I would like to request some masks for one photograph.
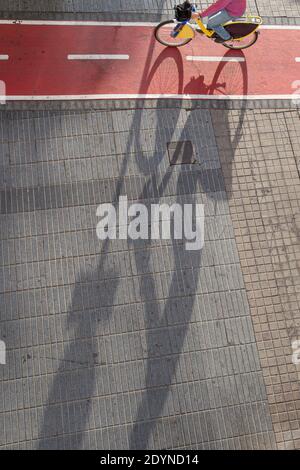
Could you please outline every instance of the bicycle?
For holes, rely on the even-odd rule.
[[[196,11],[195,5],[191,5],[188,1],[183,4],[175,7],[175,18],[172,20],[167,20],[162,22],[156,27],[154,32],[156,40],[163,45],[171,47],[180,47],[186,45],[195,38],[196,32],[201,34],[210,39],[216,38],[217,34],[212,30],[207,29],[200,17],[194,20],[195,23],[191,23],[192,13]],[[258,39],[259,35],[258,29],[263,22],[261,16],[248,15],[228,22],[223,25],[233,39],[221,44],[225,47],[231,49],[239,50],[248,48],[255,44]],[[175,22],[175,28],[173,26]]]

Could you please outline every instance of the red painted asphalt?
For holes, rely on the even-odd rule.
[[[293,95],[292,83],[300,78],[300,63],[294,60],[300,56],[300,30],[270,29],[261,29],[259,40],[253,47],[242,52],[230,51],[208,39],[199,35],[188,45],[178,49],[165,48],[154,40],[152,26],[90,26],[7,24],[0,24],[0,55],[9,55],[9,60],[0,61],[0,79],[6,83],[6,94],[13,97],[20,96],[71,95],[155,95],[159,94],[218,95]],[[129,60],[68,61],[68,54],[129,54]],[[246,62],[188,62],[186,56],[245,57]]]

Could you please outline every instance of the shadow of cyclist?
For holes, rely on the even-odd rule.
[[[153,256],[159,256],[156,248],[149,241],[142,251],[138,242],[133,242],[134,265],[140,278],[140,300],[144,303],[147,357],[144,389],[136,414],[129,442],[129,449],[145,449],[151,447],[157,448],[161,443],[151,440],[154,431],[164,434],[158,430],[163,424],[161,418],[166,417],[172,422],[172,437],[164,445],[168,448],[181,445],[178,417],[165,415],[164,409],[171,391],[176,395],[176,385],[180,379],[178,375],[179,365],[183,359],[184,345],[192,316],[197,308],[197,294],[202,272],[201,251],[186,252],[184,245],[172,242],[168,248],[171,270],[163,273],[168,290],[163,299],[159,299],[157,277],[152,270]],[[182,193],[190,205],[199,202],[200,194],[205,193],[218,205],[218,200],[223,198],[222,188],[211,182],[205,171],[201,171],[198,165],[183,172],[178,169],[168,169],[162,176],[155,166],[152,166],[152,177],[145,184],[139,195],[139,201],[149,197],[155,197],[155,203],[168,194],[169,183],[174,184],[172,203],[182,203]],[[183,94],[183,63],[181,54],[177,49],[173,50],[169,48],[161,53],[154,63],[142,92],[146,94],[156,73],[165,59],[170,57],[175,61],[178,72],[178,95]],[[184,100],[177,100],[171,109],[173,132],[177,128]],[[157,109],[157,121],[155,150],[162,146],[161,127],[166,126],[160,109]],[[192,113],[187,113],[187,119],[177,140],[185,140],[187,131],[194,125]],[[142,145],[139,146],[141,119],[141,114],[135,128],[135,141],[138,149],[142,152]],[[181,318],[173,323],[174,310],[179,307]],[[143,172],[146,169],[140,163],[140,153],[136,152],[137,164]],[[220,83],[216,79],[209,88],[219,87]],[[183,180],[189,180],[188,186],[183,190]],[[191,370],[186,373],[194,375]]]
[[[193,76],[185,87],[184,92],[189,95],[210,95],[211,103],[211,109],[210,113],[223,172],[226,182],[227,197],[231,199],[232,185],[232,168],[235,152],[238,145],[243,136],[243,126],[245,114],[248,107],[248,76],[247,61],[243,51],[236,51],[228,50],[222,58],[210,83],[205,81],[205,77],[200,65],[198,68],[200,73],[198,77]],[[229,121],[229,114],[235,115],[230,123]],[[238,62],[229,60],[235,57],[238,58]],[[236,107],[237,111],[236,113],[229,112]],[[227,100],[222,101],[223,97]]]
[[[95,396],[96,379],[104,360],[99,356],[99,332],[103,337],[105,331],[109,332],[108,323],[119,283],[118,274],[108,267],[107,258],[107,242],[104,242],[102,251],[100,255],[98,268],[94,271],[80,272],[76,282],[68,315],[68,333],[69,341],[66,341],[63,356],[56,360],[55,355],[47,358],[48,363],[51,359],[54,369],[57,361],[59,365],[53,381],[44,413],[42,427],[40,432],[39,449],[72,449],[77,450],[81,448],[84,437],[85,427],[93,408],[91,399]]]
[[[213,91],[211,85],[207,85],[204,80],[205,79],[204,75],[199,75],[199,77],[192,76],[190,82],[185,86],[184,90],[184,94],[191,95],[195,93],[195,90],[197,90],[197,94],[202,95],[207,95],[211,93],[215,90],[215,91],[223,89],[227,86],[225,82],[215,84],[215,88]]]
[[[232,168],[236,150],[238,145],[243,137],[243,125],[246,111],[248,107],[248,74],[247,61],[243,51],[234,51],[236,56],[243,60],[240,62],[220,62],[210,86],[210,90],[215,90],[218,81],[225,82],[225,87],[221,90],[219,94],[230,95],[233,105],[228,100],[223,103],[232,105],[224,109],[211,109],[210,113],[222,168],[223,174],[225,179],[227,196],[230,200],[232,192]],[[233,56],[233,51],[229,51],[224,55],[223,59]],[[230,111],[230,107],[232,108],[236,107],[237,111],[235,112]]]

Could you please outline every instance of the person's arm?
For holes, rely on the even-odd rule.
[[[217,0],[215,3],[202,12],[199,13],[199,16],[204,17],[206,17],[218,12],[224,9],[232,0]]]

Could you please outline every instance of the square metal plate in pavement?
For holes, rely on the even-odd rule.
[[[167,143],[168,153],[169,157],[170,165],[193,164],[195,160],[193,156],[193,146],[191,141],[178,141],[176,142],[171,142]]]

